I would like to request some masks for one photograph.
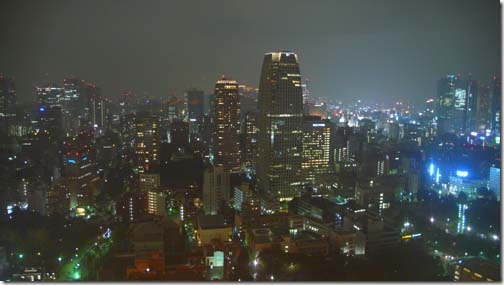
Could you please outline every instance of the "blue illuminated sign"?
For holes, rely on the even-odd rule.
[[[457,170],[456,173],[457,176],[460,177],[467,177],[468,175],[468,171]]]
[[[45,110],[45,107],[40,107],[39,110],[41,112],[45,112],[46,108]]]
[[[74,159],[70,159],[69,158],[68,163],[73,164],[77,163],[76,162]]]
[[[434,165],[432,162],[429,167],[429,175],[432,177],[434,173]]]

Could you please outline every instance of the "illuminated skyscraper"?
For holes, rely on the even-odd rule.
[[[65,109],[67,109],[75,116],[81,115],[84,98],[83,94],[84,90],[84,81],[78,78],[72,77],[74,78],[68,78],[64,79],[63,83],[65,102]]]
[[[324,175],[328,174],[330,169],[331,155],[331,122],[327,120],[323,120],[317,116],[306,116],[303,121],[302,167],[303,171],[304,182],[310,185],[313,185],[323,179]]]
[[[272,52],[265,54],[261,74],[258,99],[258,153],[257,176],[259,189],[266,192],[270,197],[274,196],[283,201],[290,200],[300,194],[301,184],[302,135],[303,103],[300,72],[298,58],[294,52]]]
[[[36,86],[36,94],[38,103],[40,107],[49,108],[56,107],[60,107],[63,111],[66,104],[64,103],[65,99],[65,92],[64,88],[56,84],[52,85]]]
[[[495,76],[492,78],[491,89],[491,98],[492,102],[491,105],[491,128],[494,132],[495,136],[500,136],[501,120],[501,93],[501,81],[500,77]]]
[[[437,105],[438,127],[438,134],[450,132],[463,133],[467,131],[473,124],[476,108],[478,86],[477,82],[471,79],[467,80],[463,80],[459,76],[449,75],[438,81],[438,98]]]
[[[156,116],[143,115],[137,117],[135,121],[135,152],[137,157],[138,169],[139,173],[143,173],[148,171],[152,165],[157,164],[159,160],[159,155],[160,139],[158,129],[158,120]]]
[[[218,80],[215,86],[215,94],[213,116],[213,136],[212,140],[213,152],[213,163],[217,166],[223,166],[229,172],[240,172],[240,150],[239,142],[240,120],[240,107],[238,91],[238,83],[234,80],[230,80],[224,78]]]
[[[3,126],[5,126],[6,131],[11,120],[15,118],[16,92],[14,80],[13,78],[4,77],[1,73],[0,76],[0,119]]]
[[[242,129],[241,136],[241,149],[242,161],[243,167],[247,170],[251,170],[253,167],[255,161],[255,157],[257,153],[257,138],[258,132],[257,125],[256,112],[247,112],[243,117]]]

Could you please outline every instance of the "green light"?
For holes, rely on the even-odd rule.
[[[25,254],[19,254],[18,257],[19,259],[23,259],[24,255]]]
[[[81,277],[79,271],[77,271],[73,274],[75,275],[73,276],[75,280],[81,279],[79,278]]]

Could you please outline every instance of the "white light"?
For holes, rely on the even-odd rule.
[[[471,231],[471,227],[468,226],[467,229],[467,231]]]
[[[258,264],[258,260],[256,258],[253,263],[255,267],[256,265],[256,268]]]
[[[274,276],[272,275],[271,274],[270,278],[273,282],[274,279]]]
[[[434,218],[432,216],[430,219],[431,224],[432,223],[434,223]]]
[[[496,235],[492,235],[492,237],[494,240],[498,240],[498,236]]]

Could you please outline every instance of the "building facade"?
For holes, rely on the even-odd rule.
[[[280,201],[287,201],[299,195],[301,187],[302,137],[303,103],[301,81],[298,57],[294,52],[272,52],[265,54],[261,74],[258,101],[258,153],[257,176],[259,189],[271,196],[277,196]]]

